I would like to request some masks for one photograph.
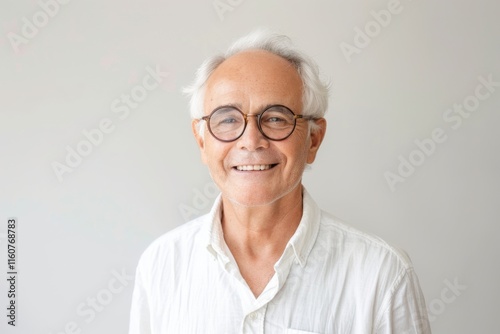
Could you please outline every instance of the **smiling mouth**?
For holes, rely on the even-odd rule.
[[[278,164],[267,164],[263,165],[247,165],[235,166],[234,168],[238,170],[239,171],[261,171],[268,170],[276,166]]]

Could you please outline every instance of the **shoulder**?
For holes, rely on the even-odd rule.
[[[173,258],[191,252],[192,248],[196,246],[199,239],[202,237],[205,226],[210,223],[208,220],[208,215],[204,215],[181,225],[165,233],[156,239],[145,249],[140,258],[139,263],[139,267],[146,267],[163,263],[169,258]]]
[[[405,251],[390,244],[378,236],[360,230],[350,225],[327,212],[321,210],[320,229],[318,239],[319,243],[326,243],[331,245],[331,250],[339,256],[348,257],[359,262],[375,265],[384,266],[390,264],[394,269],[406,271],[413,268],[412,263],[408,255]]]

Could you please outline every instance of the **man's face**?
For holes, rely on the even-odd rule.
[[[212,177],[225,198],[243,205],[250,206],[270,204],[295,190],[300,191],[301,179],[306,163],[312,163],[324,135],[325,123],[323,119],[317,122],[322,126],[322,130],[315,134],[309,134],[307,120],[299,119],[292,135],[283,141],[273,141],[266,138],[258,130],[256,117],[249,117],[247,126],[242,136],[233,142],[221,142],[214,138],[207,129],[202,137],[195,133],[200,148],[203,161],[208,167]],[[296,70],[288,61],[268,52],[255,50],[243,52],[230,57],[214,71],[207,82],[204,103],[205,115],[209,115],[215,108],[226,105],[234,105],[246,114],[254,114],[262,112],[266,106],[278,104],[286,106],[296,114],[302,114],[302,81]],[[198,122],[193,121],[193,130]],[[254,165],[261,168],[253,170]]]

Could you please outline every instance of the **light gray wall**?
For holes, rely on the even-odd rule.
[[[322,207],[355,226],[380,236],[411,254],[429,306],[434,333],[497,333],[500,294],[499,245],[500,137],[498,133],[500,96],[499,4],[494,1],[422,1],[412,0],[342,1],[252,1],[248,0],[168,1],[70,1],[61,5],[54,0],[2,2],[0,13],[1,30],[0,45],[0,260],[4,269],[7,261],[6,218],[17,217],[18,327],[7,326],[4,306],[0,326],[1,333],[125,333],[135,266],[141,251],[157,236],[208,210],[215,193],[192,137],[186,99],[179,91],[192,80],[195,70],[205,57],[223,50],[232,40],[262,25],[291,36],[294,42],[317,60],[324,77],[332,82],[327,136],[316,163],[305,173],[304,184]],[[140,100],[142,91],[148,95],[128,112],[120,96],[132,93]],[[0,280],[0,305],[8,305],[6,280]],[[147,78],[148,90],[142,87],[144,78],[159,68],[159,85]],[[67,157],[69,150],[79,150],[87,155],[79,160]],[[93,132],[95,145],[87,141],[84,131]],[[414,161],[415,167],[402,166],[401,159]],[[415,141],[424,142],[427,152],[422,153]],[[106,130],[101,139],[93,129]],[[454,110],[465,104],[462,116]],[[482,82],[492,80],[488,90]],[[358,33],[367,29],[371,37]]]

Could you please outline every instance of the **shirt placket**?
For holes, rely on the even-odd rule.
[[[260,308],[254,311],[247,314],[244,319],[243,323],[242,334],[264,334],[264,324],[267,307],[267,303]]]

